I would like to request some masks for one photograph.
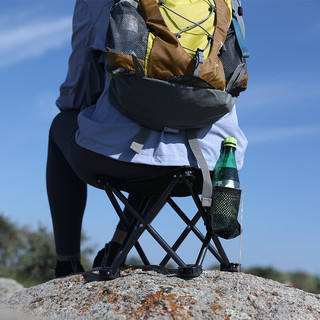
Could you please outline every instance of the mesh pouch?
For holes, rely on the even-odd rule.
[[[223,65],[226,80],[229,81],[238,66],[244,63],[245,70],[245,74],[247,74],[247,69],[246,62],[245,58],[242,57],[242,53],[239,45],[237,39],[235,31],[233,25],[231,24],[230,28],[229,28],[225,42],[220,51],[218,56]],[[238,96],[240,92],[245,90],[247,88],[238,86],[232,89],[229,93],[235,96]]]
[[[245,61],[242,57],[242,55],[241,50],[237,41],[236,35],[235,32],[234,27],[231,25],[228,31],[226,39],[224,44],[220,51],[219,55],[218,55],[223,65],[225,74],[226,80],[230,79],[237,66]]]
[[[206,213],[205,221],[208,229],[213,233],[219,237],[226,239],[231,239],[236,237],[240,235],[241,231],[241,227],[237,220],[240,203],[241,194],[241,190],[238,189],[217,186],[213,188],[212,205]]]
[[[137,4],[134,0],[122,0],[116,2],[111,11],[110,16],[110,20],[106,38],[106,44],[107,50],[128,55],[134,55],[138,58],[144,60],[146,56],[148,38],[149,30],[144,20],[138,11]]]

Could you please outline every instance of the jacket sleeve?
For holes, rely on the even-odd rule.
[[[90,90],[88,91],[92,96],[89,100],[93,101],[97,95],[101,92],[104,86],[104,81],[105,77],[104,73],[104,69],[99,63],[100,56],[92,50],[91,45],[94,38],[94,20],[87,1],[83,0],[77,0],[75,6],[73,17],[72,52],[69,58],[68,69],[66,79],[60,87],[60,95],[56,101],[56,104],[60,110],[77,109],[82,109],[88,106],[86,92],[86,82],[90,84]],[[89,74],[89,79],[85,76]]]

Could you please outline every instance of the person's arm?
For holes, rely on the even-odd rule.
[[[86,104],[85,70],[85,65],[88,64],[88,56],[90,49],[93,25],[92,17],[88,8],[86,1],[82,0],[77,0],[76,3],[73,16],[72,52],[69,58],[68,71],[66,79],[60,87],[60,95],[56,102],[56,104],[60,110],[77,109],[83,108]]]

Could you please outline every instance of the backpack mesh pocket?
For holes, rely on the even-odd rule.
[[[119,0],[113,7],[110,14],[110,20],[106,38],[106,47],[109,51],[130,55],[134,55],[138,58],[144,60],[146,55],[148,38],[148,29],[144,20],[140,14],[134,0]]]
[[[241,72],[244,71],[244,75],[247,75],[247,67],[245,58],[243,58],[240,46],[239,45],[233,25],[231,25],[228,31],[227,36],[225,42],[220,51],[218,55],[219,58],[222,63],[224,69],[226,81],[230,81],[231,88],[227,90],[232,96],[239,96],[240,92],[246,90],[246,86],[240,85],[239,84],[244,77],[239,77],[238,73],[240,70],[236,68],[241,67]],[[231,80],[234,75],[237,75],[235,79]]]
[[[219,55],[218,55],[223,65],[225,74],[226,80],[230,79],[237,66],[245,61],[243,57],[242,56],[241,50],[237,41],[237,39],[233,25],[231,25],[228,31],[226,39],[224,44],[220,51]]]
[[[226,239],[231,239],[237,237],[241,232],[241,227],[237,219],[240,205],[241,191],[240,189],[236,189],[224,187],[219,187],[217,186],[213,188],[212,205],[206,213],[207,215],[205,218],[206,225],[209,230],[219,237]]]

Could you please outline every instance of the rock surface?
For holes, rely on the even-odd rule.
[[[15,293],[22,290],[24,287],[16,281],[15,280],[6,278],[0,277],[0,300],[2,300],[6,299],[10,297]]]
[[[0,310],[16,310],[37,319],[155,319],[171,319],[260,320],[270,319],[275,320],[315,320],[320,319],[320,295],[311,294],[273,281],[242,273],[229,273],[212,270],[203,272],[202,276],[188,280],[178,278],[173,272],[163,272],[157,269],[147,270],[137,268],[123,270],[119,278],[109,281],[99,281],[97,274],[88,272],[83,274],[53,280],[37,286],[25,289],[15,294],[10,298],[0,302]],[[1,320],[8,320],[2,311]]]

